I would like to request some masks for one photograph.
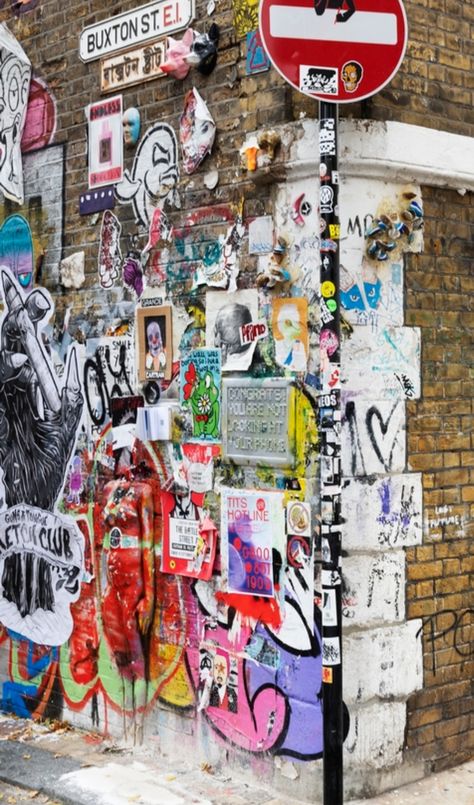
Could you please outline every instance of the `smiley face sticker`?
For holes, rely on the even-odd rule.
[[[324,298],[329,298],[334,296],[336,291],[336,287],[334,283],[328,280],[321,284],[321,293]]]

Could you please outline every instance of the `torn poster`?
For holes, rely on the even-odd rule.
[[[0,129],[1,133],[0,156],[0,188],[6,197],[20,204],[24,203],[23,174],[21,148],[21,141],[26,119],[29,90],[32,69],[31,64],[20,44],[9,30],[5,23],[0,23],[0,82],[2,89],[2,102],[0,108]]]
[[[181,375],[180,379],[181,399],[181,404],[191,412],[192,422],[192,437],[201,440],[218,441],[220,437],[220,423],[221,401],[220,389],[221,373],[221,352],[216,349],[204,349],[202,350],[194,350],[181,360]]]
[[[215,139],[216,125],[205,102],[195,87],[186,94],[184,109],[180,119],[180,139],[183,157],[183,166],[185,173],[192,174],[211,151]]]
[[[122,119],[123,115],[122,96],[118,95],[89,105],[86,109],[86,115],[88,122],[88,183],[89,189],[117,183],[122,181],[123,175],[123,136]]]
[[[227,588],[229,592],[266,597],[274,597],[273,563],[273,548],[280,548],[284,542],[285,524],[282,493],[270,492],[222,489],[221,529],[222,551],[223,561],[227,563]]]
[[[247,369],[251,364],[257,341],[241,343],[241,326],[258,321],[258,293],[256,289],[236,291],[232,296],[218,292],[208,292],[206,296],[206,346],[220,348],[222,352],[222,371],[234,371]]]

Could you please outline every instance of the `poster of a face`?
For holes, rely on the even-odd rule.
[[[192,174],[211,151],[215,139],[216,125],[205,103],[197,90],[194,88],[186,94],[184,111],[180,119],[180,139],[183,156],[183,169],[188,174]]]
[[[300,298],[274,298],[272,309],[272,326],[275,343],[275,359],[280,366],[291,371],[301,372],[306,370],[308,355],[309,338],[308,333],[308,304],[306,299]]]
[[[208,350],[194,350],[181,360],[181,374],[180,385],[182,406],[190,410],[192,418],[192,432],[193,438],[218,442],[220,433],[220,421],[221,399],[220,389],[221,371],[221,355],[219,350],[210,349]]]
[[[206,296],[206,346],[220,348],[222,356],[222,371],[245,370],[250,366],[256,346],[256,341],[249,343],[242,343],[241,334],[241,326],[258,321],[258,291],[254,289],[238,291],[232,294],[231,299],[227,294],[219,292],[208,292]]]
[[[137,313],[138,355],[138,376],[141,381],[163,378],[170,379],[172,370],[172,332],[171,328],[172,314],[171,306],[160,306],[156,307],[138,308]]]
[[[208,707],[214,707],[234,713],[238,713],[238,664],[237,659],[224,650],[212,644],[203,643],[200,647],[198,698],[198,709],[202,710]]]
[[[118,95],[105,100],[90,104],[86,110],[86,114],[88,122],[89,176],[89,185],[90,189],[120,182],[123,175],[123,167],[122,96]]]

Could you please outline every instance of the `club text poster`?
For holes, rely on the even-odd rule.
[[[279,547],[285,532],[285,525],[283,503],[283,496],[279,493],[225,489],[223,493],[222,506],[222,524],[221,533],[226,549],[228,584],[228,592],[273,597],[274,593],[273,574],[273,547]]]

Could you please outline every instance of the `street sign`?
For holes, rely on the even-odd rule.
[[[80,35],[79,54],[82,61],[88,62],[150,40],[166,36],[178,31],[186,29],[194,18],[194,0],[155,0],[145,5],[100,21],[84,28]]]
[[[259,16],[260,33],[264,47],[275,68],[294,88],[312,97],[337,103],[348,103],[368,98],[383,88],[395,75],[404,57],[407,41],[407,24],[405,11],[401,0],[261,0]]]

